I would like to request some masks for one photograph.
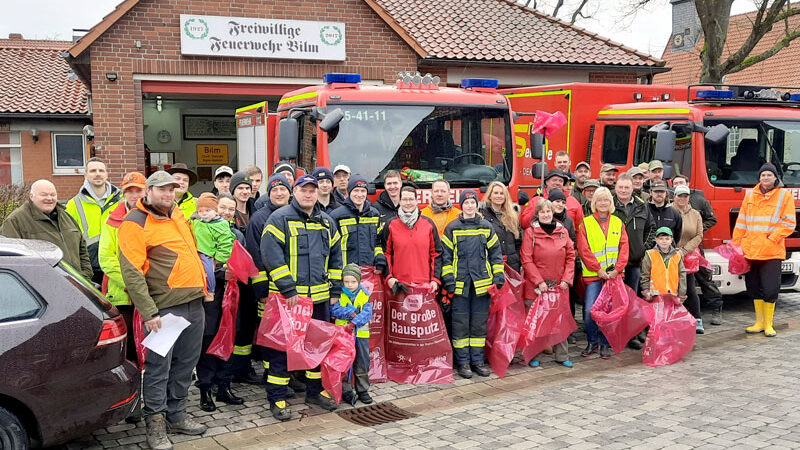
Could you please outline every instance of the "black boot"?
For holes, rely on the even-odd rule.
[[[364,391],[366,392],[361,392],[357,394],[358,396],[358,400],[365,404],[369,404],[373,403],[373,399],[371,397],[368,392]]]
[[[472,378],[473,374],[469,364],[462,364],[457,367],[457,372],[459,376],[463,378],[468,379]]]
[[[490,368],[487,365],[483,364],[475,364],[477,365],[472,365],[471,369],[473,373],[475,373],[482,377],[486,377],[490,376],[491,372]]]
[[[208,412],[212,412],[216,410],[216,406],[212,398],[211,392],[208,390],[201,390],[201,395],[200,406],[201,410]]]
[[[235,376],[234,375],[233,382],[254,385],[262,385],[266,383],[263,377],[259,377],[251,367],[249,372]]]
[[[242,405],[244,402],[244,400],[232,393],[229,386],[224,386],[220,385],[218,389],[216,400],[227,404],[234,405]]]

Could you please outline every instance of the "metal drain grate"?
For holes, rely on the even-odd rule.
[[[363,426],[371,426],[394,422],[418,416],[417,414],[411,413],[400,408],[389,402],[387,402],[338,412],[337,414],[342,418],[353,423]]]

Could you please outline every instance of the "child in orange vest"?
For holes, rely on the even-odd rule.
[[[682,303],[686,298],[686,272],[682,257],[673,244],[673,231],[667,227],[660,227],[656,232],[656,246],[647,252],[641,263],[641,277],[640,286],[646,300],[651,301],[656,296],[667,293],[677,295]]]

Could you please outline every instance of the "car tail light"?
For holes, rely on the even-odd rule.
[[[104,320],[101,332],[96,347],[106,346],[112,344],[125,340],[127,336],[127,328],[122,315],[116,315],[115,317]]]

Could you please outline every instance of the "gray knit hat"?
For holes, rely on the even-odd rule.
[[[353,263],[350,263],[345,266],[342,271],[342,277],[348,275],[353,276],[360,284],[362,276],[360,266]]]

